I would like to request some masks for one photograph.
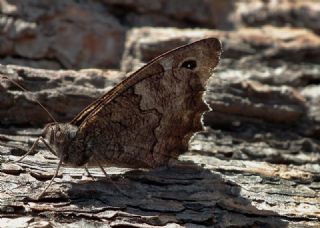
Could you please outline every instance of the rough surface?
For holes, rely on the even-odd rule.
[[[103,2],[112,9],[120,20],[129,27],[137,26],[178,27],[188,27],[192,26],[197,27],[224,28],[225,29],[234,27],[233,15],[233,11],[235,7],[234,1],[228,0],[218,0],[212,1],[200,0],[196,1],[190,0],[177,0],[169,1],[157,0],[152,2],[152,4],[147,0],[141,0],[137,1],[133,0],[104,0]]]
[[[234,67],[233,65],[237,64],[237,68],[241,69],[244,64],[247,66],[265,65],[270,68],[274,68],[283,63],[283,69],[291,70],[291,67],[297,68],[301,65],[309,63],[318,64],[320,60],[320,37],[306,29],[290,28],[279,28],[266,26],[259,29],[251,28],[244,28],[233,31],[226,31],[202,29],[193,30],[191,29],[179,30],[172,28],[152,28],[148,27],[131,30],[127,37],[123,56],[121,69],[127,73],[138,68],[144,63],[149,61],[160,54],[173,48],[205,37],[217,37],[222,41],[223,47],[223,56],[222,63],[227,62],[221,66]],[[288,67],[289,63],[294,63],[293,66]],[[278,76],[274,78],[278,81]]]
[[[4,80],[0,80],[0,226],[29,227],[104,227],[109,225],[113,227],[180,227],[319,227],[320,221],[320,90],[319,1],[280,0],[264,1],[197,1],[197,7],[193,7],[194,1],[152,1],[109,0],[101,1],[25,1],[0,0],[0,63],[11,63],[47,69],[122,66],[122,71],[115,70],[49,71],[24,67],[0,65],[0,73],[17,81],[31,92],[25,92]],[[57,159],[41,145],[39,153],[30,155],[20,162],[14,162],[28,150],[41,132],[44,125],[52,121],[33,99],[38,98],[59,121],[68,121],[93,100],[110,89],[124,77],[126,73],[138,68],[152,58],[172,48],[208,36],[214,36],[222,40],[224,50],[220,64],[209,84],[206,100],[213,110],[204,116],[205,131],[196,135],[189,144],[189,151],[181,156],[176,164],[151,170],[110,167],[105,168],[112,180],[105,178],[100,169],[89,168],[94,180],[82,169],[62,167],[57,178],[42,200],[38,201],[34,199],[50,180],[57,166]],[[185,27],[189,29],[164,28],[131,28],[137,25]],[[107,48],[94,48],[90,45],[96,40],[113,44]],[[214,28],[234,28],[238,26],[242,29],[228,31],[210,30]],[[212,20],[207,18],[208,13],[215,12],[216,19]],[[85,36],[94,37],[94,41],[86,40]],[[196,26],[210,29],[190,29]],[[265,26],[271,24],[278,27]]]
[[[231,226],[316,227],[320,220],[319,183],[320,177],[319,134],[318,87],[319,67],[312,58],[298,64],[295,60],[263,57],[253,54],[239,62],[234,59],[248,55],[239,53],[237,58],[232,55],[224,58],[209,85],[206,100],[214,110],[205,116],[206,131],[197,135],[191,142],[189,152],[180,157],[180,163],[153,170],[133,170],[110,167],[105,169],[113,181],[105,180],[101,171],[95,168],[89,171],[97,180],[92,182],[83,169],[63,168],[55,182],[40,202],[27,198],[36,196],[52,176],[57,164],[57,159],[42,147],[40,153],[30,156],[18,163],[3,162],[1,172],[1,203],[4,222],[27,224],[47,224],[53,217],[52,227],[71,222],[78,225],[96,225],[109,224],[113,226],[128,225],[135,226],[166,226],[179,225],[224,227]],[[9,76],[18,77],[18,81],[36,94],[50,86],[49,94],[65,98],[59,101],[62,106],[66,101],[74,103],[77,110],[81,108],[76,96],[66,92],[65,82],[58,79],[64,75],[68,75],[67,82],[81,81],[77,85],[88,93],[83,95],[88,101],[92,99],[92,78],[86,76],[94,74],[95,81],[113,84],[121,78],[119,72],[113,72],[116,78],[108,77],[100,71],[44,71],[39,75],[40,70],[10,66],[2,67],[2,74]],[[19,126],[14,117],[4,123],[12,127],[1,127],[1,154],[3,160],[13,161],[26,152],[41,131],[34,128],[15,128],[12,124]],[[8,83],[2,83],[3,103],[10,103],[6,101],[8,95],[15,97],[28,95]],[[158,42],[161,48],[161,34],[165,30],[153,31],[159,38]],[[68,110],[66,105],[61,111],[59,118],[63,119]],[[24,113],[23,105],[19,105],[20,111],[6,114],[10,117],[16,113]],[[45,106],[50,104],[50,98],[41,100]],[[231,45],[225,52],[237,53]],[[186,39],[190,40],[194,39],[186,30]],[[29,114],[31,120],[40,118]],[[32,110],[36,110],[37,104],[33,103]],[[54,88],[62,88],[58,94]],[[20,98],[22,104],[29,101]],[[104,93],[103,88],[95,93]],[[140,32],[146,34],[146,28]],[[23,68],[23,74],[17,74]],[[32,79],[34,83],[26,83]]]
[[[83,2],[58,0],[37,1],[31,0],[21,1],[17,0],[0,0],[1,11],[0,26],[1,33],[0,38],[0,55],[2,64],[16,64],[40,68],[55,69],[64,68],[68,69],[73,68],[108,67],[117,67],[123,50],[123,43],[125,36],[125,28],[109,13],[107,9],[94,1]]]
[[[15,81],[30,92],[23,92],[13,84],[7,80],[1,79],[0,88],[0,121],[1,125],[41,125],[52,121],[48,115],[34,100],[37,100],[46,106],[57,120],[62,121],[66,121],[71,119],[80,112],[83,108],[91,103],[95,99],[115,86],[125,75],[119,71],[111,70],[107,70],[89,69],[76,72],[71,70],[67,71],[58,71],[34,69],[20,66],[0,65],[0,76],[6,76]]]
[[[318,34],[320,34],[320,2],[316,0],[306,0],[302,1],[298,0],[273,0],[269,1],[257,0],[246,0],[242,1],[238,1],[235,15],[238,19],[242,25],[249,26],[259,27],[263,25],[286,26],[294,27],[307,28],[313,31]]]
[[[294,165],[279,165],[265,162],[254,156],[249,159],[230,157],[226,158],[217,156],[215,152],[209,152],[198,150],[184,155],[180,159],[192,162],[149,171],[145,170],[128,170],[116,168],[105,169],[111,176],[113,181],[105,180],[99,169],[90,169],[91,174],[97,179],[93,181],[86,176],[83,169],[64,168],[52,187],[41,201],[34,201],[29,198],[38,194],[45,181],[50,179],[56,166],[57,160],[44,151],[34,156],[29,156],[22,162],[12,165],[8,163],[3,165],[0,177],[1,181],[1,211],[6,221],[24,223],[40,222],[44,223],[54,218],[51,224],[57,226],[67,222],[101,225],[106,224],[116,225],[135,224],[157,225],[184,224],[221,227],[236,225],[245,227],[254,225],[279,227],[288,226],[316,226],[319,221],[319,166],[306,161],[304,166]],[[232,136],[216,131],[217,138],[225,138],[223,146],[218,139],[214,141],[220,146],[215,148],[222,151],[232,148],[232,144],[225,142]],[[36,138],[16,130],[15,142],[27,147],[27,142]],[[10,155],[15,148],[7,145],[1,147],[1,153],[11,160],[18,157]],[[194,143],[203,144],[208,137],[202,138],[198,136]],[[24,220],[12,219],[16,217],[26,216]],[[121,189],[121,194],[114,185]],[[209,131],[205,134],[213,134]],[[255,151],[260,149],[256,146]]]
[[[204,28],[230,30],[239,27],[253,26],[259,28],[264,25],[268,25],[307,28],[316,33],[320,34],[320,2],[315,0],[274,0],[270,1],[256,0],[240,0],[236,1],[230,0],[172,0],[168,1],[160,0],[153,0],[151,5],[149,0],[110,0],[98,1],[90,0],[82,1],[47,0],[43,1],[29,0],[0,0],[0,63],[28,66],[38,68],[52,69],[106,68],[118,68],[124,49],[126,34],[131,28],[145,26],[157,27]]]

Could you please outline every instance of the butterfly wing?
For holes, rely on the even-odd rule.
[[[221,44],[216,38],[208,38],[173,50],[158,57],[139,70],[96,101],[77,116],[71,123],[79,126],[79,131],[76,139],[83,143],[82,147],[85,153],[90,153],[104,165],[111,164],[130,167],[154,167],[166,164],[171,159],[186,151],[190,137],[196,132],[202,129],[201,116],[208,108],[202,98],[208,80],[212,73],[213,68],[218,64],[221,52]]]

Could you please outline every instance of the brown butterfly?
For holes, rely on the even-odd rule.
[[[57,174],[62,163],[76,167],[83,166],[108,166],[152,168],[168,164],[168,162],[187,150],[189,139],[196,132],[202,130],[201,118],[203,113],[209,109],[202,98],[208,79],[212,75],[212,71],[219,61],[221,53],[221,43],[215,38],[207,38],[175,49],[159,56],[134,73],[111,90],[96,100],[82,111],[70,123],[60,123],[54,122],[47,125],[44,130],[42,136],[38,138],[27,154],[31,153],[41,140],[60,160],[55,175],[40,196],[45,192]]]

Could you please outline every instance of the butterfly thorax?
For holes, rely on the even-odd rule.
[[[78,127],[69,123],[49,123],[45,128],[43,134],[45,138],[53,150],[56,156],[61,159],[63,163],[73,166],[81,166],[88,162],[90,156],[88,156],[84,153],[81,153],[81,151],[77,151],[77,149],[74,144],[78,131]]]

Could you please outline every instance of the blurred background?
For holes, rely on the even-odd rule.
[[[189,41],[189,40],[211,35],[219,36],[225,43],[225,53],[224,58],[236,58],[244,56],[258,54],[277,45],[295,45],[297,49],[307,49],[306,45],[310,45],[310,39],[320,33],[320,8],[319,1],[313,0],[300,1],[295,0],[155,0],[151,2],[147,0],[103,0],[99,1],[89,0],[47,0],[43,1],[31,0],[0,0],[0,64],[12,64],[49,69],[113,68],[130,69],[133,57],[145,61],[165,50]],[[298,60],[304,57],[307,62],[319,60],[319,50],[314,49],[306,53],[296,53],[300,56],[287,56],[287,58]],[[242,30],[245,28],[253,28],[250,30]],[[221,31],[230,31],[225,33]]]

